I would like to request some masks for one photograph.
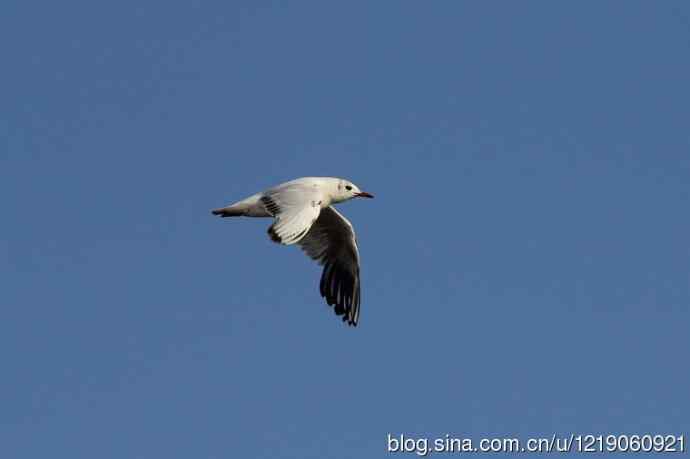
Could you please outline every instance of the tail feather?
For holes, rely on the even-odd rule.
[[[229,206],[229,207],[220,208],[212,210],[211,212],[213,215],[217,215],[223,217],[227,217],[240,216],[244,215],[244,211]]]

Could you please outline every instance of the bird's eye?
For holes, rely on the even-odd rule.
[[[345,186],[346,190],[350,191],[352,190],[352,186],[348,185]]]

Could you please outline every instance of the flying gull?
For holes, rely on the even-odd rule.
[[[274,221],[267,231],[272,241],[285,245],[298,244],[306,254],[324,267],[320,283],[320,292],[329,305],[333,305],[335,313],[350,325],[357,326],[360,303],[359,255],[355,233],[350,222],[331,205],[357,197],[374,198],[371,194],[360,190],[356,185],[344,179],[325,177],[304,177],[281,184],[228,206],[212,210],[212,214],[224,217],[244,216],[251,217],[273,217]]]

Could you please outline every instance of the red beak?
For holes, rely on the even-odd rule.
[[[354,196],[358,197],[373,198],[375,197],[371,194],[367,192],[363,192],[363,191],[358,193]]]

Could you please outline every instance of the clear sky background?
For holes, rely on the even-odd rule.
[[[690,7],[687,2],[236,2],[29,2],[7,1],[0,16],[0,204],[4,212],[0,229],[0,362],[0,455],[4,458],[386,458],[386,433],[436,437],[549,436],[553,433],[690,433],[690,336]],[[358,328],[344,327],[318,295],[320,268],[294,247],[280,247],[267,239],[267,219],[217,219],[208,211],[289,179],[308,175],[344,176],[377,196],[338,206],[357,229],[362,261],[363,306]]]

